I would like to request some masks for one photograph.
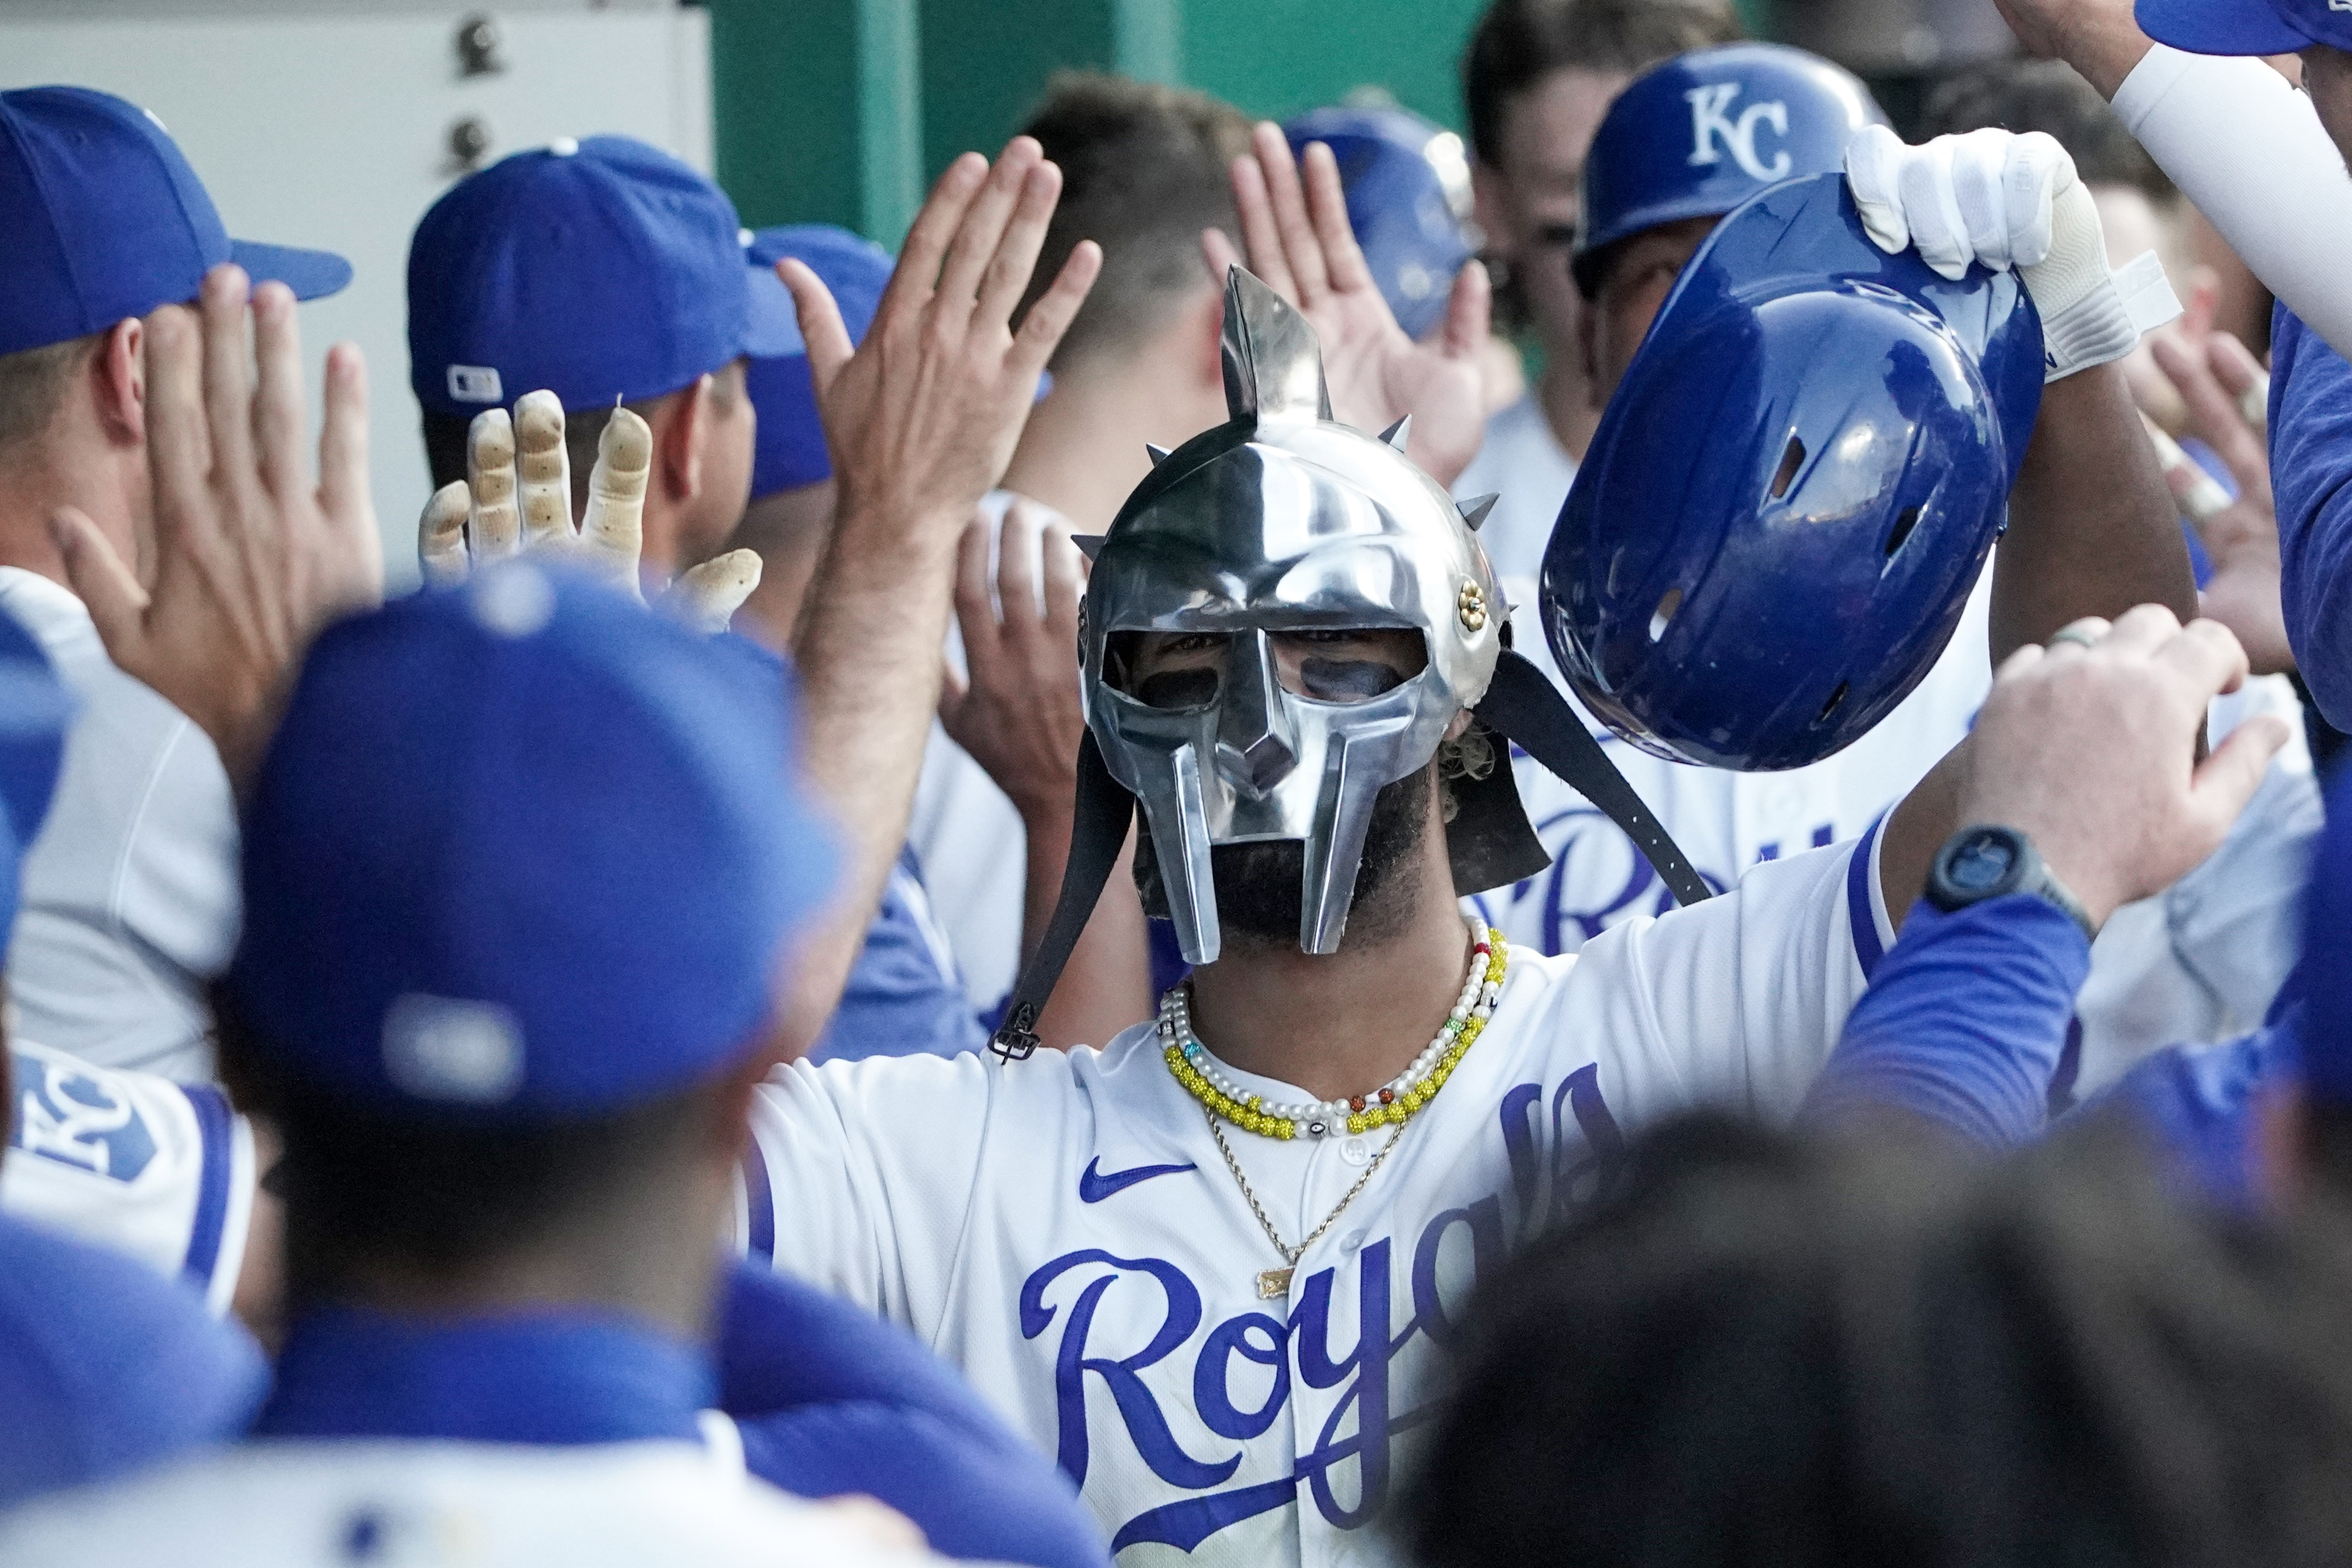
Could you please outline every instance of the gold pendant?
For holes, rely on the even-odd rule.
[[[1286,1298],[1295,1270],[1292,1266],[1260,1271],[1255,1278],[1260,1300],[1283,1300]]]

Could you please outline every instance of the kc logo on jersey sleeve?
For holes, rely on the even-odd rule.
[[[13,1053],[14,1074],[20,1086],[13,1144],[24,1152],[117,1181],[134,1182],[157,1155],[157,1140],[133,1103],[93,1075],[62,1061],[52,1061],[19,1051]]]

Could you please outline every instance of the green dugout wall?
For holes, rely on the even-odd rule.
[[[995,151],[1059,68],[1092,68],[1198,87],[1259,116],[1281,118],[1371,84],[1441,123],[1462,125],[1456,62],[1483,0],[709,0],[718,176],[751,225],[812,221],[843,224],[895,247],[931,177],[963,149]],[[1741,0],[1753,22],[1764,0]]]

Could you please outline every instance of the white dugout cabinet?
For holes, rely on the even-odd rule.
[[[169,127],[211,193],[232,235],[331,249],[350,258],[356,276],[342,294],[304,306],[300,320],[315,410],[319,366],[329,343],[349,338],[362,347],[369,363],[373,497],[394,592],[416,581],[415,522],[430,490],[415,402],[408,389],[404,264],[417,219],[467,168],[559,137],[622,132],[665,148],[707,172],[712,162],[707,14],[672,0],[522,0],[489,7],[393,0],[0,0],[0,89],[58,82],[102,89],[148,107]]]

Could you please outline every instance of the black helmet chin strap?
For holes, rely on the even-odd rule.
[[[1549,680],[1524,656],[1505,649],[1486,695],[1473,710],[1481,722],[1512,741],[1598,808],[1634,843],[1684,907],[1711,896],[1711,890]]]
[[[1007,1061],[1027,1059],[1042,1043],[1034,1028],[1097,905],[1126,841],[1136,804],[1134,797],[1110,775],[1091,729],[1083,737],[1078,757],[1072,843],[1055,911],[1037,948],[1024,965],[989,1049]]]
[[[1526,658],[1507,650],[1501,653],[1489,690],[1473,711],[1484,724],[1520,747],[1606,814],[1639,848],[1682,905],[1708,898],[1711,891],[1549,681]],[[1006,1061],[1024,1060],[1042,1043],[1034,1027],[1095,909],[1126,841],[1136,808],[1135,798],[1110,775],[1091,729],[1082,740],[1078,758],[1072,842],[1055,912],[1037,948],[1024,967],[989,1049]]]

